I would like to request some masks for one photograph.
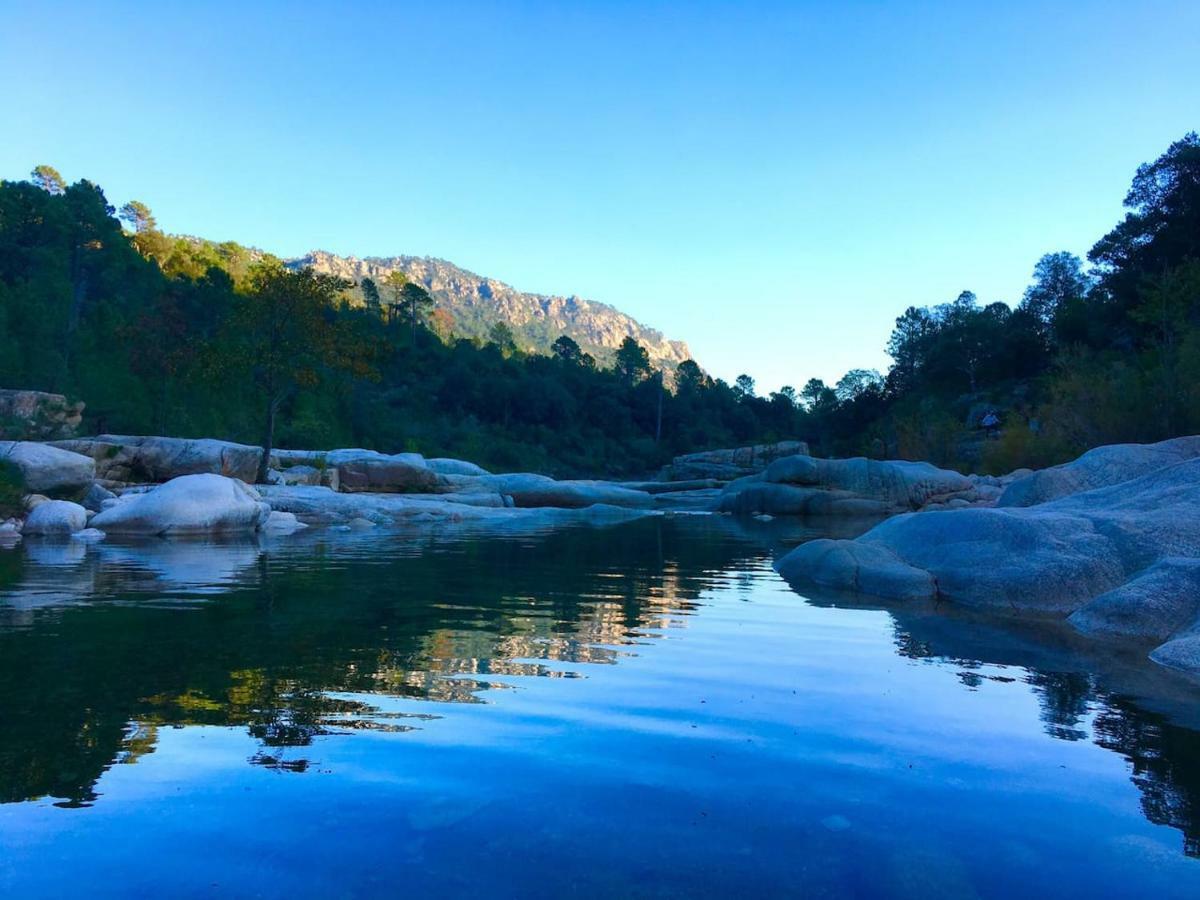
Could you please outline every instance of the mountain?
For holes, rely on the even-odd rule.
[[[359,283],[367,276],[381,287],[389,274],[398,270],[427,288],[441,307],[453,318],[453,332],[460,337],[487,339],[490,328],[499,321],[508,324],[521,348],[546,353],[560,335],[567,334],[602,364],[609,364],[624,338],[630,335],[647,349],[653,365],[671,371],[691,355],[685,342],[671,340],[611,306],[575,296],[555,296],[523,292],[497,280],[477,275],[442,259],[409,256],[356,258],[339,256],[319,250],[286,262],[290,267],[307,267]]]

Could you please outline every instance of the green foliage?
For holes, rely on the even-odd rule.
[[[121,207],[118,217],[128,223],[136,233],[140,234],[146,232],[156,230],[157,224],[148,206],[140,201],[132,200]]]
[[[626,337],[617,351],[615,369],[628,383],[633,384],[649,376],[652,370],[647,350],[643,347],[632,337]]]
[[[43,164],[35,167],[31,173],[31,180],[34,185],[43,190],[55,195],[60,195],[65,192],[66,184],[60,173],[54,167]]]
[[[354,445],[467,458],[497,469],[533,469],[561,475],[648,473],[678,452],[803,437],[822,455],[900,456],[989,471],[1057,462],[1099,443],[1155,440],[1200,430],[1200,139],[1191,133],[1139,170],[1126,200],[1130,213],[1089,253],[1094,272],[1064,251],[1042,256],[1019,306],[981,302],[968,290],[948,302],[904,310],[886,347],[894,362],[887,375],[854,368],[831,387],[818,379],[759,398],[748,375],[732,387],[685,360],[669,378],[659,379],[645,348],[630,336],[613,356],[593,356],[569,336],[515,331],[507,323],[467,323],[434,306],[425,288],[397,272],[380,285],[364,278],[359,305],[351,285],[308,271],[294,271],[252,247],[161,234],[144,204],[132,201],[121,210],[134,229],[125,231],[99,188],[85,180],[69,186],[40,166],[31,182],[0,182],[0,384],[63,392],[87,401],[86,430],[209,436],[311,447]],[[977,428],[978,409],[995,407],[1004,423],[997,440],[985,440]],[[525,351],[530,346],[550,346],[550,356]]]
[[[23,499],[25,492],[24,481],[20,471],[14,464],[0,459],[0,520],[13,516],[19,515],[23,510]]]

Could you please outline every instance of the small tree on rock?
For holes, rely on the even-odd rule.
[[[222,367],[245,370],[257,391],[264,408],[263,450],[256,481],[266,482],[278,414],[283,403],[294,393],[317,386],[325,374],[339,370],[362,376],[372,375],[373,347],[337,324],[335,303],[349,283],[331,275],[316,273],[312,269],[290,270],[280,265],[265,265],[254,275],[249,290],[239,297],[219,354]]]

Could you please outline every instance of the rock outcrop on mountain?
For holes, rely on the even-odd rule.
[[[565,333],[600,362],[608,364],[625,337],[632,337],[647,350],[652,364],[672,372],[679,363],[691,357],[686,343],[666,339],[661,332],[643,325],[614,307],[575,296],[559,296],[522,292],[498,280],[476,275],[449,262],[435,258],[406,256],[357,258],[339,256],[321,250],[287,262],[290,267],[307,267],[359,283],[369,277],[381,287],[392,272],[399,271],[426,287],[442,309],[453,319],[452,331],[461,337],[487,339],[491,327],[502,322],[511,328],[519,346],[547,354],[553,342]]]

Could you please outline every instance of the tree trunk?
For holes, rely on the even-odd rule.
[[[64,340],[63,352],[64,366],[64,377],[69,378],[73,339],[80,320],[88,289],[88,271],[82,260],[83,249],[77,246],[73,249],[71,264],[72,297]]]
[[[664,390],[663,375],[661,370],[658,375],[657,407],[655,437],[655,444],[658,445],[661,439],[662,427],[663,399]]]
[[[277,398],[271,397],[268,401],[263,443],[263,451],[256,476],[256,483],[261,484],[267,483],[270,458],[273,447],[273,440],[278,402]]]

